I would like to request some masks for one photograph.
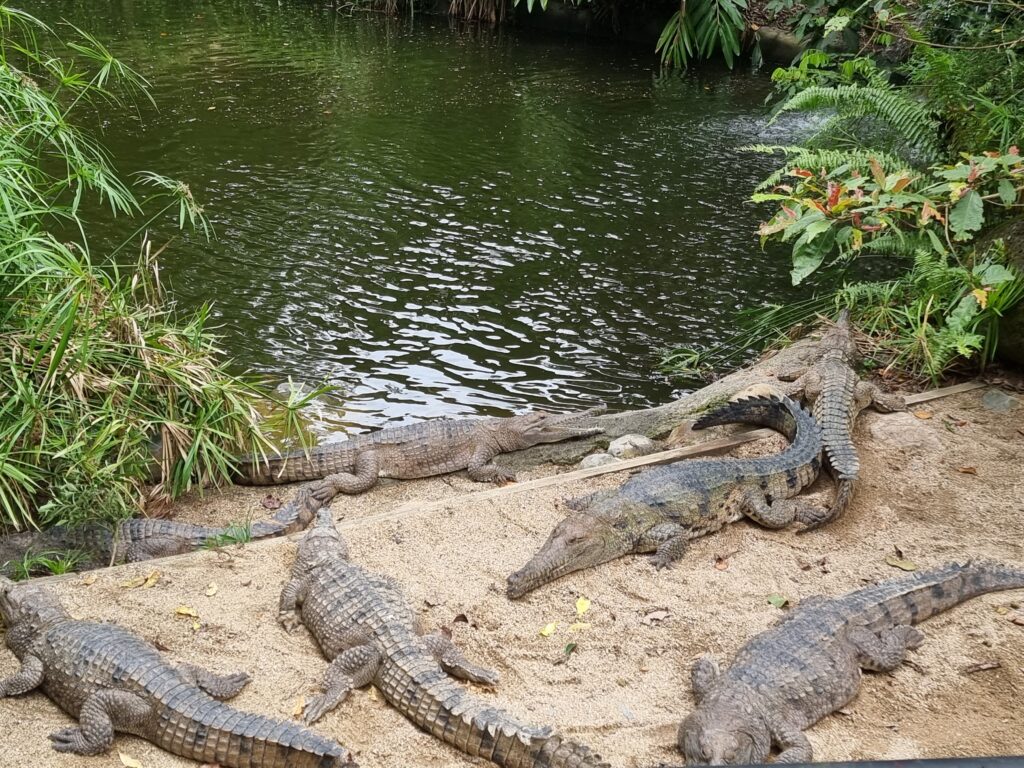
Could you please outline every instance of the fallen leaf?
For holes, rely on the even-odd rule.
[[[305,706],[305,696],[299,696],[296,700],[295,705],[292,712],[292,717],[299,717],[303,714]]]
[[[549,637],[556,631],[557,627],[557,622],[551,622],[545,626],[540,630],[539,634],[544,637]]]
[[[175,613],[178,615],[190,617],[198,619],[199,617],[198,613],[191,607],[184,605],[180,605],[175,609]]]
[[[912,561],[895,556],[887,556],[885,562],[892,567],[908,572],[917,570],[917,565]]]
[[[966,474],[975,475],[977,474],[977,469],[973,466],[962,466],[958,468],[958,472]]]
[[[217,594],[218,590],[218,586],[214,583],[210,583],[205,591],[205,594],[207,597],[211,597]]]
[[[779,609],[781,609],[789,603],[789,598],[779,593],[772,593],[766,597],[768,603]]]
[[[127,754],[119,751],[118,754],[121,764],[127,768],[144,768],[141,762]]]
[[[584,622],[574,622],[569,628],[570,631],[577,631],[585,629],[590,628],[591,624]]]
[[[555,660],[555,665],[558,665],[567,663],[571,656],[577,649],[577,644],[574,642],[570,642],[564,647],[562,656]]]
[[[95,573],[91,573],[84,576],[78,583],[82,586],[89,586],[96,582],[98,577]]]
[[[467,615],[463,613],[460,613],[455,616],[452,623],[469,623]]]
[[[193,621],[192,626],[192,630],[194,631],[198,631],[201,627],[201,625],[199,621]]]
[[[143,588],[150,588],[156,585],[159,581],[161,577],[161,572],[154,570],[148,574],[143,584]]]
[[[580,596],[576,601],[576,609],[577,615],[581,616],[585,614],[589,609],[591,605],[591,601],[585,597]]]
[[[916,418],[924,420],[933,418],[933,414],[931,411],[923,410],[918,410],[913,412],[913,414]]]
[[[665,609],[659,609],[647,613],[646,615],[641,618],[641,623],[651,627],[655,623],[664,621],[670,616],[670,612]]]
[[[140,587],[146,582],[147,578],[146,576],[140,576],[120,583],[121,588],[135,588]]]
[[[268,510],[273,510],[281,507],[281,500],[277,497],[273,495],[266,495],[261,501],[261,505]]]
[[[1001,666],[1000,662],[996,661],[986,661],[984,662],[980,662],[966,666],[961,671],[962,674],[971,674],[983,671],[1000,668]]]
[[[1007,615],[1010,609],[1006,606],[1000,605],[995,608],[995,612],[999,615]]]

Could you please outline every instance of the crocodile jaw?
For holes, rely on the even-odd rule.
[[[634,544],[613,527],[610,521],[587,514],[574,514],[564,519],[554,530],[540,551],[522,568],[507,578],[507,593],[509,598],[515,599],[566,574],[610,561],[633,551]]]

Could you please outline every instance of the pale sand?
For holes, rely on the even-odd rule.
[[[500,670],[502,682],[493,693],[477,687],[475,692],[529,722],[553,725],[598,750],[616,767],[680,762],[673,745],[678,721],[694,706],[687,682],[691,659],[708,651],[725,661],[747,639],[770,625],[780,612],[765,599],[775,591],[795,600],[814,594],[838,595],[873,580],[900,575],[884,561],[896,545],[921,568],[974,555],[1024,563],[1024,520],[1019,509],[1024,487],[1024,406],[1007,416],[982,409],[979,391],[920,405],[934,417],[914,424],[939,441],[934,448],[905,451],[871,439],[870,426],[889,417],[866,412],[857,426],[863,466],[859,496],[843,521],[809,536],[767,531],[745,522],[697,542],[675,570],[656,573],[645,557],[631,557],[562,579],[516,603],[503,595],[504,577],[530,558],[561,514],[559,499],[621,482],[621,475],[475,502],[471,493],[484,488],[461,476],[381,486],[366,495],[336,500],[355,563],[399,578],[430,627],[446,627],[471,658]],[[326,664],[304,629],[290,636],[275,623],[276,604],[295,550],[292,541],[277,541],[102,571],[90,586],[76,577],[53,585],[76,617],[117,622],[166,648],[168,657],[221,671],[248,670],[255,680],[234,702],[241,708],[290,718],[300,698],[315,693]],[[929,640],[895,675],[868,675],[860,695],[844,713],[828,717],[808,732],[818,760],[1024,753],[1024,628],[1009,621],[1024,592],[1009,592],[979,598],[922,625]],[[369,688],[358,692],[316,727],[352,749],[363,767],[484,765],[420,732]],[[70,722],[43,694],[0,701],[4,738],[2,766],[117,766],[119,749],[149,768],[194,765],[137,739],[118,735],[111,755],[91,758],[57,755],[45,736]],[[238,489],[180,506],[178,518],[215,523],[271,514],[259,505],[265,489]],[[450,508],[367,528],[357,520],[408,502],[451,497]],[[120,583],[156,569],[163,575],[153,588],[123,588]],[[579,595],[592,600],[584,628],[570,632]],[[965,675],[963,667],[988,660],[1000,663],[998,668]],[[184,604],[200,614],[200,629],[174,611]],[[15,660],[5,649],[0,655],[0,677],[14,671]],[[578,645],[568,664],[556,664],[569,641]],[[715,569],[715,555],[731,553],[726,570]],[[550,621],[560,625],[550,638],[538,633]],[[669,612],[662,622],[644,618],[661,608]],[[743,447],[745,453],[772,449],[763,443]],[[270,490],[286,497],[295,491],[288,487]],[[973,465],[977,475],[957,471]]]

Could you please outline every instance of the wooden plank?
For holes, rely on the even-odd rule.
[[[468,497],[475,501],[509,496],[534,490],[578,481],[607,474],[625,471],[641,467],[669,463],[685,458],[731,449],[740,445],[778,434],[770,429],[742,430],[727,437],[594,467],[566,472],[486,490],[473,492],[450,499],[431,502],[410,502],[385,512],[339,523],[339,528],[354,528],[415,514],[424,514],[460,503]],[[912,405],[984,387],[985,383],[975,381],[906,396],[905,403]]]

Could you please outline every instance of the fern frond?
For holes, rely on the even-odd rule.
[[[930,158],[938,158],[944,154],[939,132],[940,127],[932,112],[894,88],[850,85],[840,85],[828,87],[816,86],[809,87],[792,96],[778,108],[775,117],[784,112],[813,110],[825,108],[836,109],[843,117],[857,117],[872,116],[883,121],[912,147]]]
[[[741,147],[741,151],[749,151],[764,154],[772,154],[781,153],[786,155],[786,163],[770,175],[756,187],[756,191],[762,191],[778,184],[791,169],[796,168],[815,169],[825,169],[829,174],[838,171],[846,172],[855,170],[866,176],[871,172],[871,160],[876,160],[887,174],[896,173],[907,170],[907,163],[894,155],[878,151],[861,149],[828,149],[781,145],[767,145],[759,144]]]

